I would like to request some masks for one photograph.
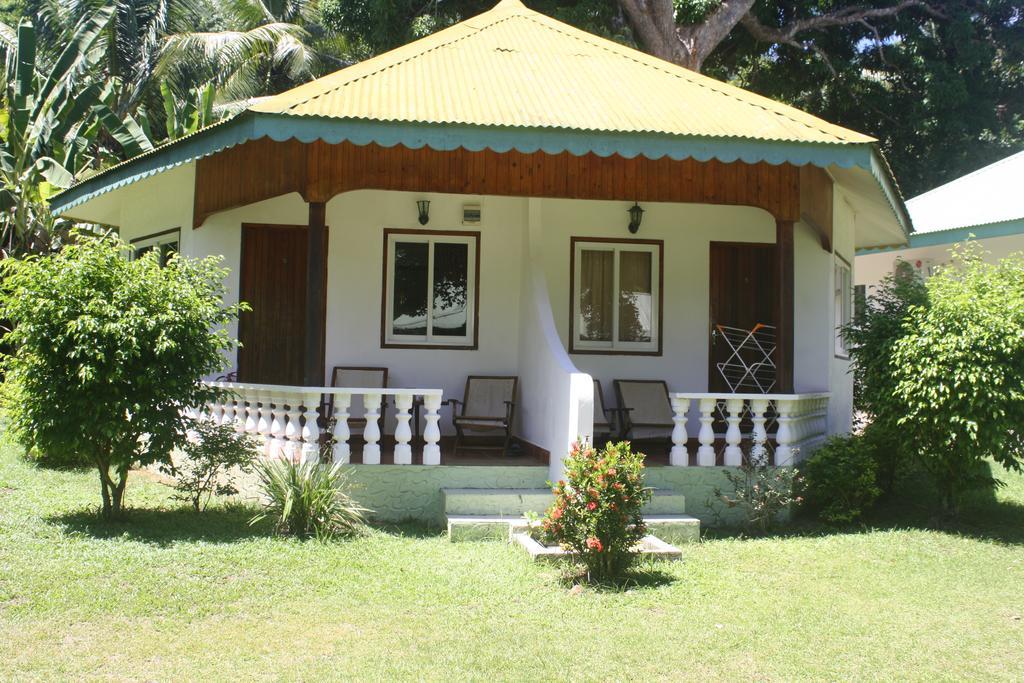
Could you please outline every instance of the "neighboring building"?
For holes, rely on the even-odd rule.
[[[428,37],[255,104],[245,112],[87,179],[52,200],[56,214],[117,226],[125,240],[148,248],[174,242],[185,256],[221,254],[231,270],[228,291],[254,307],[233,330],[244,344],[234,365],[244,398],[217,414],[315,454],[317,405],[334,366],[388,367],[389,392],[364,386],[335,389],[339,461],[405,463],[403,478],[372,485],[393,492],[385,513],[398,518],[437,504],[438,486],[538,486],[561,473],[561,457],[577,437],[589,438],[608,415],[595,414],[595,378],[604,386],[603,404],[612,406],[613,379],[661,380],[672,393],[674,417],[664,394],[622,399],[635,427],[674,435],[664,465],[736,464],[747,447],[774,447],[776,464],[789,464],[832,434],[851,428],[852,390],[847,357],[835,329],[851,316],[854,251],[905,243],[910,221],[875,140],[781,104],[589,34],[505,0],[495,8]],[[470,461],[450,453],[451,421],[445,408],[438,445],[439,397],[462,399],[468,375],[519,377],[512,427],[521,449],[542,462],[525,469],[500,456]],[[727,328],[756,329],[761,356],[742,361],[769,393],[746,396],[729,388],[752,392],[743,376],[723,377],[719,364],[737,368]],[[682,491],[707,468],[651,467],[651,480]],[[395,395],[384,420],[350,424],[344,406],[366,400],[373,418],[383,392]],[[491,383],[489,397],[466,415],[494,420],[507,411],[500,385]],[[428,467],[437,464],[486,464],[474,480],[460,467]],[[414,396],[425,414],[410,424]]]
[[[856,283],[858,287],[872,288],[893,271],[897,261],[904,261],[924,277],[929,276],[935,268],[949,262],[951,246],[971,238],[991,253],[985,258],[1000,259],[1012,253],[1024,251],[1024,150],[905,202],[915,227],[907,247],[859,248],[856,260]]]

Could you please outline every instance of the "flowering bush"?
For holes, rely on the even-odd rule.
[[[542,540],[572,550],[586,567],[592,580],[603,581],[617,577],[632,564],[637,554],[637,544],[647,532],[640,511],[651,496],[650,490],[643,487],[642,475],[644,454],[632,453],[629,442],[622,442],[597,450],[588,445],[575,444],[565,463],[566,477],[553,485],[555,500],[542,521]]]

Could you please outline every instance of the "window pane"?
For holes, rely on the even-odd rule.
[[[618,340],[624,342],[648,342],[652,341],[654,312],[652,277],[652,254],[647,252],[621,251],[620,256],[620,267],[619,280],[620,286],[619,307]]]
[[[612,341],[613,313],[613,296],[614,255],[613,251],[582,250],[581,254],[579,330],[579,338],[584,341]]]
[[[469,248],[468,244],[448,243],[434,243],[434,270],[432,335],[465,337],[467,333],[468,309],[469,304],[468,289],[468,268]]]
[[[160,244],[160,261],[161,265],[166,265],[169,260],[170,260],[171,256],[178,253],[178,242],[176,241]]]
[[[393,285],[393,310],[392,331],[393,335],[422,336],[426,335],[428,256],[429,245],[425,243],[409,243],[397,242],[395,246]]]

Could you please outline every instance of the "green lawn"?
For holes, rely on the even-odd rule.
[[[552,569],[530,565],[516,549],[500,543],[451,544],[438,534],[413,529],[376,531],[359,540],[326,544],[275,539],[246,526],[247,512],[221,508],[198,516],[173,506],[163,485],[137,477],[129,483],[130,522],[108,528],[94,522],[87,510],[99,500],[94,475],[33,469],[8,446],[0,447],[0,678],[231,679],[381,678],[515,680],[562,679],[1024,679],[1024,479],[1014,478],[997,496],[973,500],[958,530],[926,530],[927,511],[911,504],[884,514],[902,521],[859,533],[805,532],[772,539],[721,538],[685,548],[685,562],[653,565],[640,575],[643,586],[624,591],[568,590]]]

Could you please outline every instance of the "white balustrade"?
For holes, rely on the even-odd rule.
[[[691,433],[688,429],[688,413],[692,402],[696,402],[699,409],[697,437],[699,444],[696,463],[700,466],[714,466],[716,462],[715,442],[720,439],[725,441],[723,460],[725,466],[737,466],[743,463],[743,441],[750,441],[749,456],[753,462],[769,463],[769,444],[771,436],[768,431],[769,418],[774,414],[776,426],[774,435],[775,449],[774,465],[792,467],[827,438],[829,393],[791,394],[728,394],[706,393],[671,393],[670,397],[673,413],[672,449],[670,455],[670,465],[681,466],[688,464],[688,453],[686,449]],[[718,436],[714,431],[714,413],[719,406],[726,425],[726,431]],[[752,429],[748,434],[742,433],[742,424],[748,416]]]
[[[413,433],[411,411],[418,396],[426,411],[422,444],[424,465],[440,465],[440,445],[439,412],[442,402],[442,391],[438,389],[400,389],[285,386],[211,381],[208,385],[225,391],[221,400],[211,402],[201,410],[187,411],[219,424],[232,424],[237,430],[263,439],[263,454],[269,457],[285,457],[297,462],[320,462],[322,425],[326,424],[332,443],[331,458],[334,463],[349,463],[351,459],[351,405],[354,396],[361,396],[365,409],[363,464],[380,464],[381,406],[383,397],[392,397],[396,409],[394,434],[395,440],[394,463],[399,466],[413,463]],[[320,415],[321,406],[333,405],[332,415]],[[321,401],[328,396],[332,401]]]

